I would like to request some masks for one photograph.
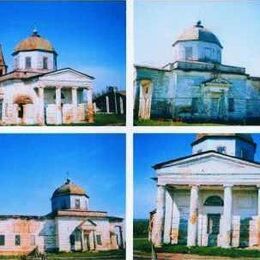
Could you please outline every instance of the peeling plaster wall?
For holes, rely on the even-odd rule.
[[[189,63],[191,69],[186,71],[178,69],[175,69],[170,71],[166,70],[154,69],[146,67],[137,67],[136,72],[136,94],[135,107],[138,111],[140,94],[140,81],[143,79],[147,79],[152,81],[153,91],[152,96],[151,117],[176,118],[180,117],[187,119],[212,119],[211,110],[211,106],[212,98],[214,98],[214,90],[209,90],[202,85],[202,83],[213,78],[217,75],[220,78],[227,80],[230,84],[225,94],[226,101],[223,113],[224,120],[242,120],[246,118],[260,118],[260,113],[258,109],[256,109],[260,103],[260,81],[255,80],[253,81],[248,79],[247,75],[233,74],[223,72],[205,71],[196,71],[192,69],[192,65],[199,68],[200,64],[195,64]],[[192,98],[198,98],[198,112],[192,112]],[[240,71],[244,68],[230,67],[221,67],[221,70]],[[228,99],[234,99],[234,111],[229,110],[228,105]],[[220,89],[218,96],[221,92]]]
[[[56,244],[54,232],[54,222],[51,220],[34,220],[14,219],[10,218],[5,220],[0,220],[0,235],[5,235],[5,245],[0,247],[0,255],[14,255],[19,254],[17,255],[28,253],[32,251],[37,246],[42,253],[45,250],[50,250],[55,248]],[[16,247],[15,242],[15,235],[20,235],[21,239],[21,245]],[[31,241],[35,240],[35,244]],[[34,236],[34,239],[31,237]]]

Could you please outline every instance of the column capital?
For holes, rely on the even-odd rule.
[[[193,188],[199,189],[200,187],[200,185],[198,184],[191,184],[188,186],[192,189]]]
[[[259,190],[260,188],[260,184],[257,184],[256,186]]]
[[[223,187],[226,188],[231,188],[235,185],[233,184],[223,184]]]

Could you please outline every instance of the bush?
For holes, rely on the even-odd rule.
[[[148,238],[148,234],[149,220],[147,219],[136,219],[135,221],[134,219],[133,228],[133,234],[135,238],[146,238],[146,239]]]

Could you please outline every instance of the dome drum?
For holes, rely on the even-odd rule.
[[[173,45],[174,49],[174,61],[195,61],[215,63],[221,63],[221,58],[222,46],[216,36],[211,32],[203,27],[199,21],[197,24],[180,35]]]

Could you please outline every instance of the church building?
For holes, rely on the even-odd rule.
[[[172,57],[169,59],[169,63],[162,67],[154,67],[142,65],[136,65],[135,96],[135,115],[141,119],[162,118],[192,122],[240,122],[244,123],[251,122],[259,122],[260,116],[260,112],[258,108],[260,104],[260,77],[254,77],[247,74],[245,68],[222,64],[222,53],[223,47],[216,35],[204,27],[199,20],[197,24],[186,30],[180,35],[172,45],[173,53]]]
[[[192,154],[187,156],[159,163],[153,166],[156,174],[155,179],[157,187],[156,209],[150,213],[150,239],[158,248],[163,244],[181,244],[189,246],[217,246],[226,248],[233,247],[260,247],[260,163],[255,161],[256,144],[250,134],[198,134],[192,144]]]
[[[57,64],[57,53],[52,44],[47,40],[40,36],[35,29],[32,35],[18,43],[12,54],[14,62],[13,70],[8,72],[8,68],[5,62],[2,48],[0,44],[0,124],[5,125],[53,125],[70,124],[88,122],[93,123],[93,106],[92,102],[93,82],[94,78],[91,76],[71,68],[66,68],[58,69]]]
[[[67,180],[64,184],[55,190],[51,198],[52,212],[44,216],[4,215],[0,215],[0,255],[26,255],[35,250],[42,252],[54,252],[61,251],[65,252],[76,251],[91,251],[114,250],[124,247],[125,240],[124,231],[124,223],[123,218],[108,216],[106,211],[94,211],[89,209],[89,197],[83,188]]]

